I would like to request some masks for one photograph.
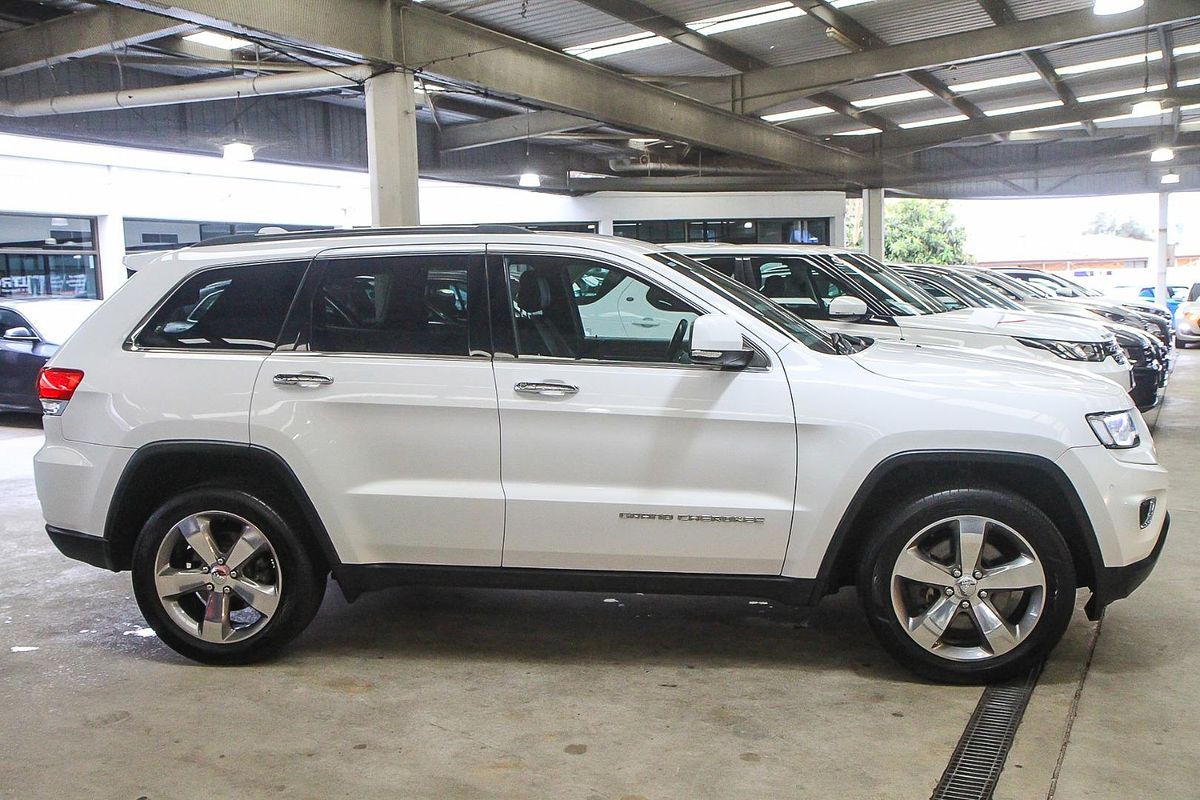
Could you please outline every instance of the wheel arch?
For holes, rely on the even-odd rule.
[[[878,464],[868,475],[846,509],[831,539],[817,576],[813,601],[844,586],[853,584],[856,564],[879,516],[894,502],[923,487],[938,488],[961,485],[965,482],[1009,490],[1028,500],[1047,514],[1063,536],[1071,552],[1079,586],[1095,587],[1097,573],[1103,563],[1093,526],[1079,495],[1064,472],[1051,460],[1037,455],[989,451],[949,451],[931,450],[906,452],[891,456]]]
[[[172,493],[215,482],[260,493],[281,506],[279,511],[304,525],[302,532],[328,567],[336,570],[340,562],[327,530],[307,493],[292,470],[279,455],[268,449],[244,443],[187,440],[152,443],[139,448],[126,465],[117,483],[105,522],[104,538],[108,541],[114,570],[130,569],[134,542],[148,518]]]

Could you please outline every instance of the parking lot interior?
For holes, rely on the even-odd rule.
[[[5,0],[0,6],[0,800],[350,799],[507,800],[1183,800],[1200,797],[1200,346],[1200,0]]]
[[[333,586],[309,631],[280,659],[249,667],[215,668],[196,665],[169,651],[146,626],[133,600],[128,574],[111,574],[65,559],[44,534],[29,464],[43,437],[36,416],[0,416],[0,646],[0,733],[7,745],[0,766],[0,796],[11,798],[111,797],[116,798],[234,797],[607,798],[791,797],[920,798],[931,795],[981,695],[980,687],[927,684],[896,665],[872,639],[851,588],[827,599],[807,624],[792,608],[753,598],[708,598],[441,588],[392,589],[365,595],[350,606]],[[1200,592],[1193,578],[1200,563],[1191,533],[1200,521],[1200,502],[1191,488],[1200,475],[1200,351],[1182,351],[1155,440],[1161,460],[1172,471],[1174,529],[1156,569],[1133,598],[1111,606],[1101,623],[1090,623],[1079,608],[1040,676],[997,787],[996,798],[1188,798],[1195,794],[1200,674],[1189,666],[1200,656]]]

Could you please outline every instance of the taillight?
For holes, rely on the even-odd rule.
[[[79,370],[56,368],[43,368],[39,374],[38,385],[38,394],[45,414],[54,416],[61,415],[72,396],[84,377],[84,372]]]

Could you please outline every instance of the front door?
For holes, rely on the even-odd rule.
[[[328,254],[314,262],[293,312],[296,343],[269,356],[259,374],[252,404],[251,442],[282,454],[309,492],[343,562],[499,566],[504,517],[500,477],[499,422],[490,355],[483,248],[473,252],[433,250],[402,255],[357,251]]]
[[[783,370],[764,355],[760,364],[744,371],[722,371],[691,364],[687,354],[692,324],[702,309],[633,270],[586,256],[542,255],[510,248],[488,256],[494,294],[505,299],[493,304],[497,355],[494,363],[502,432],[501,463],[506,503],[504,566],[592,570],[780,574],[787,545],[796,485],[796,429],[791,397]],[[636,306],[633,325],[611,325],[613,311],[628,322],[623,305]]]

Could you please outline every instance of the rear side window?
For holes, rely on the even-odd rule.
[[[479,296],[483,280],[483,258],[479,255],[430,254],[336,259],[328,262],[317,289],[312,310],[311,349],[316,351],[376,354],[470,356],[470,329],[475,305],[485,299]]]
[[[276,347],[278,336],[304,271],[306,262],[291,261],[206,270],[190,278],[174,292],[137,335],[134,345],[145,348],[247,350],[271,350]]]

